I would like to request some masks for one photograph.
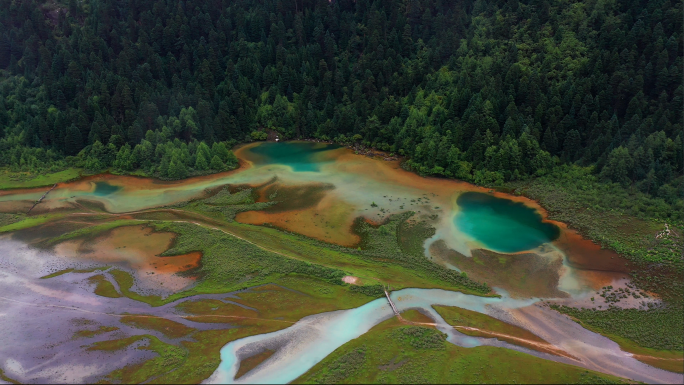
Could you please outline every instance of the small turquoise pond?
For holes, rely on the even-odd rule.
[[[296,172],[319,172],[321,164],[328,163],[325,161],[321,161],[319,155],[323,152],[339,148],[341,146],[333,145],[324,145],[316,143],[298,142],[265,142],[248,150],[255,155],[254,162],[259,165],[277,164],[289,166]]]
[[[458,196],[457,203],[461,210],[454,218],[455,225],[463,232],[471,236],[478,241],[483,243],[487,248],[498,252],[513,253],[533,249],[545,243],[555,240],[560,234],[560,229],[553,224],[544,222],[542,216],[535,210],[526,206],[522,203],[496,197],[486,194],[474,192],[468,192]]]
[[[121,189],[121,187],[112,185],[106,182],[96,182],[95,184],[95,188],[93,192],[94,195],[99,196],[106,196],[111,194]]]

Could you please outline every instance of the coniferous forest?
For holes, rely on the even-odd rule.
[[[425,175],[443,175],[489,186],[544,175],[563,165],[589,166],[598,181],[617,184],[671,204],[680,199],[683,167],[682,1],[536,0],[478,1],[416,0],[241,0],[237,1],[101,0],[0,0],[0,165],[16,171],[44,171],[76,166],[95,171],[110,168],[126,171],[139,170],[170,180],[235,167],[237,160],[229,149],[236,143],[262,139],[275,130],[284,139],[312,138],[371,147],[407,157],[404,166]]]

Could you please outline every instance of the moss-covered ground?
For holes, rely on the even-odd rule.
[[[295,383],[622,383],[619,378],[589,371],[569,365],[541,359],[530,355],[502,348],[490,347],[463,348],[446,342],[446,336],[437,330],[425,327],[405,325],[395,317],[377,325],[363,335],[343,345],[295,381]],[[409,311],[404,313],[407,319],[413,318]]]

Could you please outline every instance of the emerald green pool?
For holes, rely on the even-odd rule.
[[[475,192],[467,192],[460,195],[456,201],[461,211],[454,217],[454,224],[464,233],[483,243],[488,249],[505,253],[511,253],[534,249],[542,244],[555,240],[560,234],[560,229],[551,223],[543,222],[543,218],[537,211],[520,203],[505,199],[498,198],[487,194]]]
[[[281,143],[275,142],[264,142],[257,146],[249,149],[248,152],[253,155],[254,163],[258,165],[264,165],[275,164],[289,166],[296,172],[318,172],[323,164],[332,161],[332,159],[328,161],[320,157],[324,152],[339,148],[341,146],[306,142],[285,142]]]
[[[95,184],[95,188],[93,192],[94,195],[99,196],[106,196],[114,193],[121,189],[121,187],[112,185],[106,182],[96,182]]]

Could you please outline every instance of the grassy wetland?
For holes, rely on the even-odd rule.
[[[616,223],[606,231],[604,248],[581,236],[602,240],[598,225],[562,216],[568,202],[532,185],[519,187],[510,194],[455,181],[421,177],[402,169],[398,161],[374,159],[337,146],[299,142],[252,144],[237,148],[241,169],[169,183],[140,177],[101,174],[58,185],[27,215],[28,208],[48,190],[27,185],[0,192],[0,285],[7,326],[0,336],[19,348],[0,352],[14,361],[0,363],[2,375],[17,381],[55,381],[59,374],[74,382],[255,382],[279,378],[297,382],[562,382],[566,383],[675,382],[681,379],[682,350],[680,301],[666,285],[681,276],[681,261],[670,254],[681,248],[681,228],[638,219],[622,239],[626,213],[605,214]],[[48,353],[69,352],[51,363],[53,372],[29,369],[45,363],[30,353],[44,345]],[[395,318],[385,296],[386,287],[403,316]],[[42,321],[50,324],[45,331],[38,330]],[[77,366],[98,370],[68,370]]]
[[[619,378],[588,371],[569,365],[555,363],[525,354],[496,347],[484,346],[473,348],[463,348],[447,342],[445,334],[433,328],[403,323],[396,319],[390,319],[376,326],[362,336],[344,345],[318,364],[303,376],[297,379],[295,383],[480,383],[625,383]],[[409,312],[402,317],[410,321],[416,319],[422,320],[425,316]]]

